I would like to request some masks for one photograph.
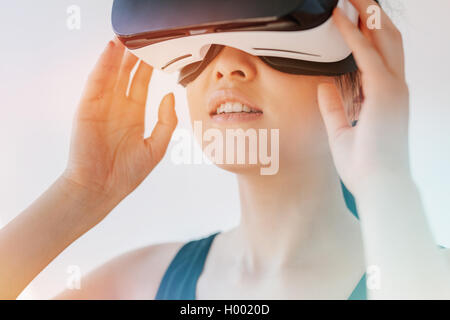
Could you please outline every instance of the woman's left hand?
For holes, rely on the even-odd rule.
[[[372,5],[377,5],[375,1],[369,0],[350,0],[359,12],[361,21],[361,29],[352,23],[340,9],[336,9],[333,14],[334,21],[351,49],[362,76],[362,82],[364,98],[357,125],[353,128],[348,122],[340,94],[336,86],[332,84],[320,84],[318,90],[318,98],[320,110],[325,124],[335,165],[340,176],[347,188],[354,194],[364,190],[365,186],[369,186],[375,179],[386,179],[402,177],[410,177],[408,141],[409,103],[409,92],[405,79],[404,54],[401,34],[384,11],[380,8],[382,28],[370,30],[365,23],[371,17],[367,13],[367,8]]]

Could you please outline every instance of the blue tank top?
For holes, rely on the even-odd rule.
[[[196,292],[197,282],[204,267],[205,261],[214,237],[220,232],[217,232],[204,238],[191,241],[182,246],[170,264],[163,277],[157,292],[155,299],[158,300],[196,300]],[[348,300],[366,300],[366,283],[364,275],[356,286]]]

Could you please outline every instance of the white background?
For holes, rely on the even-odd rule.
[[[0,151],[0,228],[22,211],[48,187],[64,169],[68,153],[72,120],[86,77],[112,34],[110,23],[111,0],[35,1],[0,1],[0,21],[2,32],[0,56]],[[138,189],[120,204],[104,221],[73,244],[46,268],[22,294],[21,298],[50,298],[65,287],[70,264],[79,266],[83,274],[114,256],[134,248],[154,243],[197,238],[218,230],[228,229],[239,222],[239,206],[235,176],[208,165],[174,165],[167,156]],[[392,14],[404,35],[408,81],[411,93],[411,159],[414,177],[421,191],[436,241],[441,245],[450,246],[450,43],[450,2],[446,0],[391,0]],[[154,123],[156,109],[162,96],[169,91],[175,91],[180,128],[190,129],[184,90],[176,84],[176,77],[155,72],[150,89],[149,110],[147,117],[149,130]],[[81,7],[81,30],[70,30],[66,25],[67,9],[71,4]]]

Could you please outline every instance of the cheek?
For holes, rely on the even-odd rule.
[[[285,117],[280,126],[279,135],[280,157],[286,165],[294,165],[310,161],[315,161],[330,152],[325,128],[322,120],[318,112],[306,111],[300,107],[291,112],[289,117]]]
[[[328,142],[325,129],[318,105],[317,96],[317,87],[319,79],[312,77],[303,77],[281,77],[272,83],[276,85],[270,90],[271,94],[266,98],[273,102],[274,108],[271,108],[271,119],[273,119],[274,125],[280,129],[280,152],[283,158],[287,159],[298,160],[306,156],[311,157],[312,154],[322,154],[328,151]]]
[[[277,122],[280,128],[285,128],[287,132],[294,133],[300,133],[302,132],[309,133],[311,128],[317,127],[321,120],[320,112],[318,107],[317,94],[317,84],[313,81],[307,78],[301,77],[287,77],[285,76],[273,82],[277,85],[270,90],[271,94],[267,96],[267,105],[271,105],[271,118]]]
[[[186,90],[187,102],[188,105],[191,122],[198,120],[202,120],[202,118],[204,115],[204,107],[202,104],[202,95],[201,95],[199,90],[196,88],[194,84],[190,84],[187,88]]]

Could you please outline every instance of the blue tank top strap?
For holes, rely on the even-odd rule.
[[[366,279],[366,275],[364,272],[364,274],[353,291],[348,300],[367,300],[367,296]]]
[[[204,266],[211,244],[215,236],[221,232],[216,232],[206,237],[188,242],[181,247],[171,262],[162,279],[155,297],[156,300],[196,300],[196,292],[197,282],[203,270]],[[366,275],[364,274],[348,299],[351,300],[367,300],[366,283]]]
[[[207,237],[191,241],[183,245],[179,250],[174,258],[171,262],[162,279],[155,298],[157,300],[196,300],[196,287],[198,279],[202,271],[212,242],[214,238],[219,232],[215,232]]]

